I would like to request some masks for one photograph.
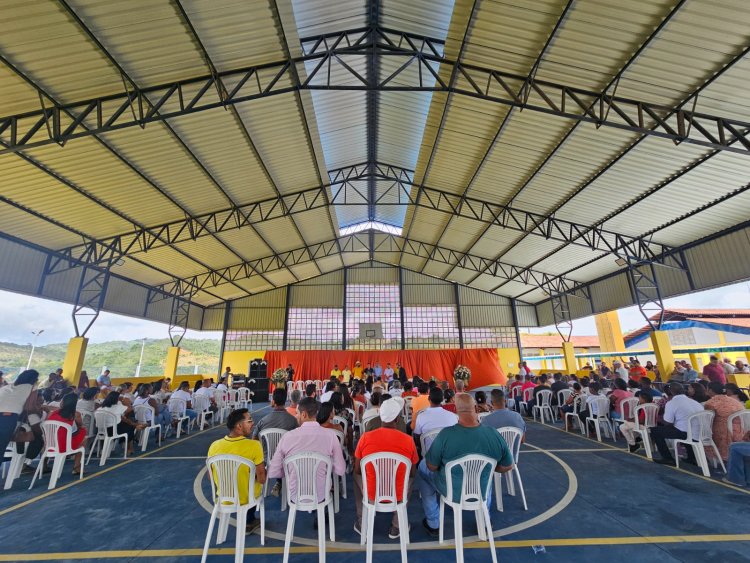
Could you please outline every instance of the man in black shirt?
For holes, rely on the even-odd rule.
[[[551,404],[553,407],[558,406],[558,392],[562,390],[566,390],[569,388],[567,383],[562,381],[562,374],[560,372],[553,374],[553,382],[551,386],[552,393]]]
[[[287,366],[286,370],[287,376],[287,381],[289,381],[290,382],[294,380],[294,374],[295,372],[291,363]]]

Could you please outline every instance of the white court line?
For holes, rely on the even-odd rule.
[[[553,452],[554,453],[581,452],[610,452],[615,451],[624,453],[627,451],[623,449],[592,448],[580,448],[578,449],[558,449],[536,450],[521,450],[521,453],[525,454]]]

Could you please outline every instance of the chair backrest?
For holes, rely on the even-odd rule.
[[[355,418],[354,419],[355,421],[360,422],[362,421],[362,418],[365,411],[365,404],[358,401],[354,401]]]
[[[522,391],[523,392],[522,396],[523,398],[523,402],[529,402],[533,397],[534,387],[530,387]]]
[[[503,438],[511,451],[513,455],[514,462],[518,464],[518,460],[520,453],[520,449],[523,436],[523,431],[515,426],[505,426],[497,429],[500,434]]]
[[[59,453],[63,451],[68,452],[72,450],[72,445],[71,441],[72,437],[72,426],[63,422],[47,420],[41,423],[43,434],[45,451],[50,452]],[[58,431],[65,428],[66,440],[65,448],[63,450],[58,442]]]
[[[551,390],[542,390],[537,393],[537,405],[541,407],[542,406],[550,406],[551,402],[552,392]]]
[[[482,420],[491,414],[491,412],[483,412],[478,414],[478,419],[481,424]]]
[[[380,452],[363,457],[361,461],[361,466],[363,497],[363,503],[375,507],[375,510],[382,507],[391,509],[399,502],[399,496],[402,502],[406,502],[407,498],[409,475],[411,468],[411,461],[403,455],[387,452]],[[367,469],[369,464],[374,470],[374,482],[375,498],[370,502]],[[400,472],[403,477],[400,491],[397,486],[397,477]]]
[[[494,459],[481,455],[472,454],[457,459],[447,463],[445,467],[446,483],[446,490],[450,501],[461,504],[462,508],[475,510],[481,508],[481,504],[487,499],[491,482],[491,476],[497,463]],[[453,480],[458,477],[454,475],[454,469],[457,469],[461,480],[461,489],[460,499],[453,498],[454,485]],[[482,487],[481,477],[484,472],[489,472],[486,483]]]
[[[728,417],[727,421],[729,436],[729,440],[733,442],[733,435],[737,433],[742,437],[750,430],[750,410],[747,409],[734,413]],[[736,427],[739,432],[734,432]]]
[[[639,403],[639,399],[633,397],[631,398],[623,399],[620,404],[620,407],[623,420],[632,420],[634,415],[635,409]]]
[[[561,406],[565,405],[566,401],[570,397],[572,393],[572,389],[565,389],[557,392],[558,405]]]
[[[282,436],[288,432],[287,430],[276,428],[271,428],[260,431],[259,436],[264,453],[265,463],[269,463],[275,453],[278,444]]]
[[[186,416],[187,403],[184,399],[178,398],[171,398],[168,402],[168,408],[173,417],[182,417]]]
[[[116,428],[119,422],[118,417],[112,413],[98,409],[94,414],[97,430],[97,434],[102,435],[107,435],[107,428]]]
[[[510,389],[510,397],[513,399],[517,398],[518,396],[521,392],[521,385],[516,385]]]
[[[230,389],[229,388],[226,392],[227,399],[229,403],[234,404],[238,402],[239,398],[239,394],[238,390]]]
[[[599,396],[595,396],[594,398],[589,400],[588,403],[590,416],[595,417],[607,417],[609,413],[609,400],[607,397]]]
[[[303,452],[290,456],[284,460],[284,478],[286,483],[296,482],[296,489],[290,487],[288,500],[291,504],[295,504],[298,510],[313,510],[319,505],[318,498],[322,497],[326,500],[330,498],[332,483],[332,462],[330,458],[319,453],[313,452]],[[326,473],[325,485],[323,491],[319,491],[317,475],[322,471]]]
[[[214,399],[217,407],[220,408],[226,406],[227,400],[227,392],[223,390],[216,389],[214,392]]]
[[[582,394],[579,394],[573,399],[572,404],[572,413],[576,413],[575,414],[579,413],[584,402],[585,398]]]
[[[645,404],[636,406],[634,410],[634,421],[637,430],[654,427],[657,425],[657,421],[659,409],[658,405],[651,403],[643,403]],[[644,411],[644,422],[640,423],[640,412]]]
[[[341,446],[343,451],[345,452],[346,451],[345,446],[345,437],[344,433],[338,430],[331,429],[337,437]]]
[[[361,429],[362,433],[367,431],[367,427],[371,421],[375,420],[379,418],[379,414],[378,413],[375,413],[364,416],[361,424]]]
[[[95,430],[95,424],[94,411],[90,409],[85,409],[79,410],[77,407],[77,411],[81,416],[82,422],[89,436],[93,434]]]
[[[706,410],[690,415],[687,419],[688,426],[687,433],[687,440],[692,441],[699,441],[701,442],[711,440],[713,439],[713,433],[712,424],[715,416],[715,412],[711,410]]]
[[[226,510],[235,509],[240,506],[240,497],[238,487],[239,478],[238,477],[240,468],[247,467],[249,472],[249,500],[254,498],[254,491],[256,468],[254,464],[246,458],[240,456],[228,454],[219,454],[207,458],[206,465],[212,492],[212,498],[215,505],[221,505]]]
[[[238,389],[237,388],[238,396],[238,401],[242,402],[249,401],[250,399],[251,392],[250,391],[247,387],[242,387]]]
[[[204,412],[209,411],[210,407],[210,399],[204,395],[194,394],[192,399],[192,403],[193,407],[196,412]]]
[[[432,430],[421,435],[420,434],[420,439],[421,451],[423,457],[428,450],[434,440],[443,428]]]
[[[133,407],[135,417],[137,422],[146,424],[151,426],[155,426],[155,421],[154,408],[147,404],[141,404]]]
[[[339,416],[334,416],[333,421],[334,424],[340,424],[344,430],[345,435],[348,431],[348,421],[345,417]]]

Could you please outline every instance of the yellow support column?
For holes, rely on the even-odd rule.
[[[690,353],[692,354],[689,354],[690,363],[695,370],[698,371],[700,370],[699,357],[699,355],[695,353]]]
[[[164,372],[164,378],[170,378],[174,381],[176,375],[178,363],[179,359],[180,347],[170,346],[168,349]]]
[[[72,386],[77,387],[80,379],[80,375],[83,367],[86,350],[87,348],[88,338],[82,337],[72,337],[69,341],[63,364],[63,377],[70,382]]]
[[[578,369],[583,369],[587,362],[588,362],[588,358],[580,357],[577,360]],[[584,348],[582,348],[579,352],[584,354],[588,353],[588,349]]]
[[[651,331],[650,336],[657,364],[665,379],[674,365],[674,358],[669,337],[667,332],[662,330],[663,331]]]
[[[625,351],[625,347],[624,340],[617,311],[609,311],[611,312],[602,313],[595,315],[595,320],[598,338],[599,338],[600,351],[607,352]]]
[[[745,353],[746,359],[748,364],[750,364],[750,351],[746,351]]]
[[[548,368],[547,365],[547,361],[548,360],[545,359],[541,360],[541,371],[546,372]],[[539,349],[539,353],[540,357],[545,355],[545,350],[543,349]]]
[[[562,351],[564,358],[564,362],[566,374],[575,374],[577,370],[576,365],[576,360],[575,355],[574,346],[572,342],[562,342]]]

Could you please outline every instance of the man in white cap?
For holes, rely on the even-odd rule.
[[[410,473],[407,494],[411,487],[416,470],[418,459],[417,451],[413,440],[405,433],[397,429],[397,423],[403,408],[403,400],[399,398],[391,398],[386,400],[380,405],[379,414],[381,421],[381,427],[364,433],[359,441],[355,452],[354,479],[355,484],[354,491],[357,518],[354,525],[354,529],[357,533],[361,533],[362,519],[362,506],[363,490],[361,460],[368,455],[379,453],[393,453],[401,455],[409,459],[412,463]],[[375,497],[375,472],[372,465],[367,466],[368,496],[372,502]],[[389,539],[398,539],[400,534],[397,515],[394,511],[389,534]],[[402,468],[397,475],[396,482],[397,500],[402,501],[403,482],[406,477]]]

